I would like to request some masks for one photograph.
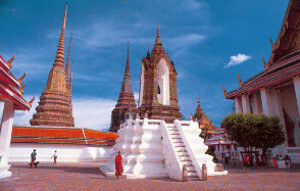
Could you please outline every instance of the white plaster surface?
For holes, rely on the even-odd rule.
[[[31,144],[13,143],[8,153],[9,158],[9,162],[30,162],[31,158],[30,159],[30,155],[35,148],[37,151],[37,161],[44,162],[52,163],[54,159],[50,157],[54,154],[55,149],[57,152],[57,163],[64,162],[81,162],[79,163],[88,162],[94,162],[105,163],[111,152],[111,146],[93,147],[82,145],[74,145],[52,144]]]
[[[181,181],[182,179],[182,168],[183,164],[192,164],[190,174],[192,176],[201,178],[201,170],[202,164],[206,163],[208,174],[209,176],[218,175],[223,175],[227,174],[227,171],[219,172],[215,172],[215,168],[216,164],[212,162],[212,157],[205,154],[207,147],[203,144],[203,139],[199,137],[200,131],[197,125],[199,123],[186,121],[183,122],[178,120],[173,124],[167,124],[162,120],[157,120],[139,119],[135,120],[129,119],[123,124],[118,132],[119,137],[116,141],[116,145],[113,146],[114,153],[110,157],[105,165],[100,166],[100,170],[107,176],[114,176],[115,169],[114,158],[120,150],[123,158],[123,174],[128,178],[154,178],[169,177]],[[186,149],[189,155],[179,159],[180,149]],[[177,138],[182,138],[185,143],[175,143],[171,141]],[[190,126],[187,128],[182,126],[182,123],[186,123]],[[182,144],[186,147],[178,147],[178,144]],[[194,173],[193,169],[197,170]],[[185,130],[180,129],[185,128]],[[173,132],[174,129],[176,133]]]

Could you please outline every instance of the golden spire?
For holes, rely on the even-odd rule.
[[[70,34],[69,46],[68,51],[67,61],[66,63],[65,72],[67,81],[68,83],[69,74],[70,60],[70,52],[72,40],[72,34]]]
[[[18,80],[19,84],[22,85],[22,82],[26,75],[26,71]]]
[[[68,3],[66,3],[65,9],[63,22],[61,32],[60,38],[57,51],[55,62],[53,65],[59,65],[63,66],[64,58],[64,47],[65,33],[66,19],[67,13],[67,9]]]
[[[156,39],[155,44],[161,44],[161,42],[159,34],[159,24],[157,20],[157,35]]]
[[[71,67],[71,72],[69,82],[69,88],[68,86],[69,90],[71,96],[72,94],[72,85],[73,71],[73,61]]]
[[[12,62],[15,58],[15,54],[13,54],[12,58],[9,59],[6,63],[10,70],[12,67],[12,63],[11,65]]]

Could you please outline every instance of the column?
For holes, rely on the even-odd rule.
[[[298,109],[299,118],[300,116],[300,77],[298,76],[297,76],[293,78],[294,85],[296,97],[297,101]]]
[[[269,109],[271,109],[270,106],[268,99],[269,99],[269,95],[266,89],[265,88],[261,88],[260,91],[261,96],[262,108],[263,113],[267,115],[270,115],[271,110]]]
[[[248,96],[244,94],[242,94],[241,99],[242,97],[242,102],[243,112],[246,113],[251,113],[249,101]]]
[[[4,105],[4,107],[2,117],[0,136],[0,179],[5,178],[11,176],[11,172],[8,171],[10,165],[8,165],[8,155],[7,157],[9,146],[10,148],[11,137],[13,121],[14,113],[14,106],[12,102],[10,101],[6,101]]]
[[[259,113],[258,106],[259,108],[258,103],[258,98],[257,94],[253,94],[252,99],[252,109],[253,113]]]
[[[239,102],[239,97],[235,97],[234,101],[235,103],[235,111],[236,113],[243,112],[240,101]]]

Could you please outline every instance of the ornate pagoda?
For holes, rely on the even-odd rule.
[[[127,119],[133,117],[131,118],[136,118],[138,113],[138,110],[135,103],[134,96],[132,89],[132,84],[130,75],[129,54],[129,47],[128,45],[127,52],[127,58],[124,76],[117,104],[116,105],[112,112],[111,117],[111,122],[109,131],[116,132],[119,130],[121,124]]]
[[[69,61],[71,42],[71,38],[70,42],[66,67],[64,67],[64,49],[65,33],[67,10],[67,4],[66,4],[63,21],[60,38],[59,42],[55,61],[49,73],[47,84],[45,90],[41,93],[39,104],[36,108],[37,113],[32,116],[34,117],[30,120],[30,124],[34,126],[55,126],[74,127],[74,119],[72,113],[71,88],[72,81],[71,83],[72,78],[69,78]]]
[[[199,128],[201,129],[201,133],[202,135],[205,139],[206,140],[211,137],[211,136],[216,130],[216,128],[211,121],[208,116],[204,113],[202,108],[200,104],[200,100],[198,98],[198,106],[197,106],[195,114],[192,116],[194,120],[198,122]]]
[[[143,118],[147,115],[149,119],[161,119],[167,122],[172,122],[176,119],[180,119],[181,117],[180,109],[178,105],[177,90],[177,75],[174,64],[170,59],[168,54],[166,54],[163,48],[161,40],[159,34],[159,26],[157,26],[157,34],[154,46],[150,56],[149,49],[146,56],[142,59],[140,80],[139,109],[140,116]]]
[[[290,0],[289,4],[287,8],[279,34],[275,43],[271,39],[270,41],[271,55],[267,62],[263,58],[264,70],[251,78],[243,82],[241,78],[238,75],[239,87],[229,92],[227,92],[223,85],[224,97],[235,101],[235,112],[252,113],[263,113],[267,115],[271,115],[278,116],[285,131],[287,140],[284,144],[277,147],[272,151],[274,155],[279,154],[284,155],[288,153],[291,156],[292,162],[300,162],[300,109],[300,26],[300,0]]]

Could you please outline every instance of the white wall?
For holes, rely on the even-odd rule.
[[[96,147],[91,147],[83,145],[70,145],[48,144],[30,144],[16,143],[12,143],[8,153],[8,158],[9,156],[8,162],[30,162],[30,155],[35,148],[37,151],[37,161],[46,162],[52,162],[51,156],[53,155],[55,150],[57,150],[57,162],[105,162],[113,150],[111,146]]]

